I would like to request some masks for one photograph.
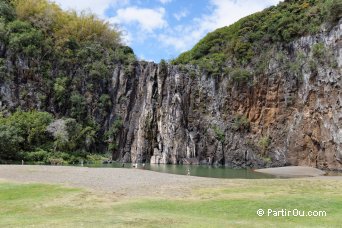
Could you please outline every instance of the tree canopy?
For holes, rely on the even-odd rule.
[[[205,61],[210,65],[220,67],[229,61],[236,65],[244,65],[249,63],[253,57],[258,56],[270,45],[278,42],[287,43],[299,37],[310,34],[313,34],[319,31],[321,26],[325,23],[329,26],[334,25],[341,18],[342,12],[342,3],[338,0],[290,0],[279,3],[279,5],[270,7],[260,12],[250,15],[227,27],[220,28],[215,31],[208,34],[189,51],[183,53],[177,58],[172,61],[173,64],[196,64],[203,65]]]

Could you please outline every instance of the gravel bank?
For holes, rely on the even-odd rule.
[[[310,167],[296,166],[288,166],[288,167],[268,168],[264,169],[260,169],[254,170],[257,172],[269,174],[274,175],[280,177],[315,177],[322,176],[326,173],[325,172],[315,168]]]
[[[264,181],[266,185],[269,180],[227,179],[207,178],[201,177],[176,175],[164,173],[160,173],[147,170],[137,169],[105,168],[70,167],[62,166],[58,166],[0,165],[0,179],[24,183],[29,183],[36,182],[40,183],[61,184],[74,187],[80,187],[85,188],[91,191],[110,193],[121,198],[128,198],[137,196],[156,197],[190,197],[192,189],[201,188],[209,188],[224,187],[228,188],[232,186],[243,184],[244,182],[253,185],[253,181]],[[303,171],[309,169],[285,167],[283,168],[259,170],[260,171],[275,174],[282,174],[297,173],[292,177],[310,176],[314,176],[310,167],[309,175]],[[342,180],[342,176],[330,177],[319,176],[312,178],[305,178],[312,180],[317,179],[338,180]],[[279,181],[287,181],[285,178]]]
[[[40,166],[0,165],[0,179],[27,183],[34,182],[44,183],[61,184],[69,186],[86,188],[90,190],[109,192],[121,196],[159,196],[182,197],[188,195],[193,188],[202,187],[217,187],[229,184],[231,180],[223,179],[207,178],[160,173],[146,170],[136,169],[106,168],[69,167],[61,166]]]

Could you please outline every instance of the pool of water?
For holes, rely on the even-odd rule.
[[[181,175],[186,175],[203,177],[220,178],[235,179],[233,178],[244,179],[259,179],[272,178],[276,178],[275,176],[271,175],[254,172],[252,169],[236,169],[225,167],[219,167],[199,165],[180,165],[150,164],[146,164],[144,168],[142,164],[138,164],[138,169],[143,169],[158,172],[174,174]],[[89,167],[105,167],[122,168],[122,163],[111,163],[113,164],[108,164],[86,165]],[[124,168],[133,168],[131,164],[124,164]]]
[[[220,166],[194,165],[182,165],[150,164],[146,164],[143,168],[142,164],[138,164],[137,169],[143,169],[158,172],[174,174],[181,175],[188,175],[188,172],[192,176],[206,177],[215,178],[238,179],[264,179],[285,178],[267,174],[265,174],[256,172],[252,169],[235,169],[227,167]],[[134,168],[132,164],[127,163],[123,164],[121,163],[116,162],[109,164],[99,164],[101,163],[93,164],[84,164],[85,167],[102,168]],[[324,171],[326,172],[325,176],[342,176],[342,171]],[[25,164],[37,165],[33,163],[31,163],[27,163]],[[9,163],[11,164],[15,164],[19,165],[19,163]],[[79,165],[69,165],[72,166],[81,166]]]

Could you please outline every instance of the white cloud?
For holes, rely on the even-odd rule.
[[[132,34],[127,31],[123,29],[121,29],[122,35],[121,33],[122,39],[122,40],[124,44],[129,46],[132,45],[132,44],[134,40]]]
[[[142,55],[137,56],[138,60],[143,60],[149,62],[154,62],[154,60],[152,59],[146,58],[145,55],[141,54]]]
[[[214,6],[214,10],[212,14],[198,19],[197,20],[200,26],[200,31],[205,31],[212,30],[229,25],[235,22],[241,18],[261,10],[265,7],[265,3],[261,4],[257,1],[253,0],[240,0],[236,1],[230,0],[229,1],[225,0],[211,0],[211,4]]]
[[[186,51],[187,47],[187,43],[190,41],[185,39],[180,39],[180,37],[172,36],[174,37],[164,34],[162,34],[158,36],[158,40],[164,44],[166,46],[171,46],[177,50],[181,52],[184,51]]]
[[[221,27],[227,26],[235,22],[241,18],[248,15],[261,10],[267,6],[277,4],[280,0],[267,0],[262,2],[253,0],[210,0],[210,5],[213,9],[211,14],[207,15],[203,15],[199,17],[194,19],[192,24],[185,26],[175,28],[174,31],[168,32],[165,34],[159,35],[159,41],[168,47],[172,47],[178,51],[183,51],[190,48],[209,32]],[[178,30],[183,29],[183,32]]]
[[[165,13],[165,9],[163,8],[153,9],[145,8],[129,7],[127,8],[120,9],[115,13],[117,13],[115,17],[111,18],[110,21],[119,24],[127,24],[138,23],[141,29],[148,32],[152,32],[153,30],[162,28],[168,25],[164,17]]]
[[[229,25],[241,18],[250,14],[261,10],[267,6],[274,5],[280,2],[280,0],[208,0],[204,7],[208,8],[210,11],[204,15],[199,15],[194,19],[187,23],[183,23],[189,20],[180,20],[189,16],[189,11],[183,10],[170,14],[180,23],[170,26],[166,20],[166,13],[164,8],[139,8],[138,6],[147,3],[144,1],[134,0],[53,0],[65,10],[74,9],[78,11],[88,10],[96,14],[102,18],[112,23],[118,24],[124,32],[123,36],[125,43],[130,45],[143,44],[149,40],[164,48],[165,52],[171,51],[173,53],[188,50],[209,32],[221,27]],[[107,9],[112,9],[115,16],[110,18],[104,14]],[[174,0],[155,0],[156,3],[167,4]]]
[[[189,13],[187,9],[186,11],[185,9],[183,10],[178,12],[173,14],[173,15],[177,21],[179,21],[183,18],[187,17]]]
[[[172,2],[172,0],[159,0],[159,2],[163,3],[161,4],[166,4]]]
[[[54,0],[54,2],[60,5],[63,9],[67,10],[71,10],[81,11],[86,10],[91,11],[91,12],[96,14],[102,18],[105,18],[104,13],[106,9],[110,6],[115,5],[127,5],[129,2],[129,0],[97,0],[96,2],[92,0]]]

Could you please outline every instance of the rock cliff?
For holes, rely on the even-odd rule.
[[[287,44],[275,44],[260,58],[264,58],[264,64],[260,65],[260,61],[252,61],[246,69],[252,76],[247,80],[235,80],[231,73],[225,75],[211,76],[196,66],[190,65],[182,66],[141,62],[136,63],[132,69],[128,70],[124,66],[117,64],[112,69],[111,80],[98,82],[91,94],[85,89],[79,89],[80,93],[86,98],[87,110],[100,124],[103,131],[109,128],[117,118],[122,119],[123,124],[115,140],[118,146],[113,152],[113,159],[125,162],[140,162],[163,163],[220,164],[235,167],[263,167],[293,165],[305,165],[325,169],[342,169],[342,69],[342,26],[341,22],[330,31],[323,31],[314,36],[306,36]],[[12,110],[16,108],[46,110],[58,116],[63,116],[55,102],[47,85],[42,85],[33,72],[30,77],[24,77],[21,71],[29,70],[29,66],[23,62],[15,62],[7,61],[7,68],[16,69],[14,80],[3,80],[0,84],[0,111]],[[111,103],[108,114],[101,116],[97,106],[98,98],[105,93],[110,95]],[[45,96],[42,103],[41,95]]]
[[[133,75],[128,76],[118,67],[113,74],[112,85],[115,102],[111,114],[121,116],[124,121],[124,127],[118,139],[119,147],[113,158],[128,162],[181,163],[223,164],[231,166],[269,166],[304,165],[321,168],[342,169],[342,118],[341,71],[342,59],[341,44],[341,23],[329,32],[323,32],[314,36],[303,37],[287,45],[276,45],[267,54],[269,60],[266,67],[262,72],[253,74],[253,79],[247,83],[235,82],[228,76],[211,77],[200,71],[194,66],[186,66],[185,70],[177,66],[165,65],[158,65],[151,63],[139,63]],[[247,117],[248,129],[242,129],[237,126],[239,117]],[[315,49],[322,47],[321,53]],[[251,65],[250,70],[257,68]]]

